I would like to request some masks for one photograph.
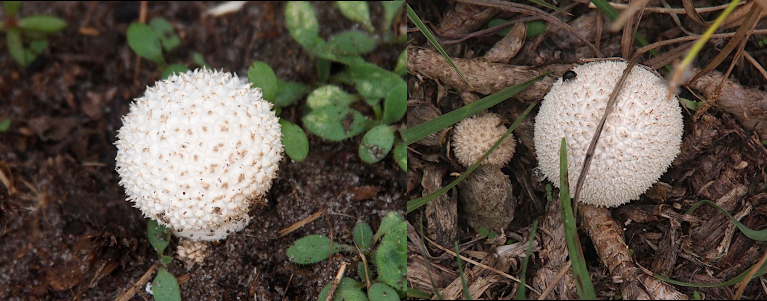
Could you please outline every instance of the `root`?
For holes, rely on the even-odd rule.
[[[602,261],[609,269],[616,283],[620,283],[623,299],[648,299],[671,300],[687,300],[687,296],[678,291],[672,286],[644,273],[635,265],[623,238],[622,228],[613,219],[608,209],[585,204],[579,204],[579,211],[582,225],[588,232]]]

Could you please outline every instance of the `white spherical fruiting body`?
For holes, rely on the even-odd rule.
[[[480,159],[483,154],[506,132],[507,128],[503,125],[503,121],[497,114],[491,113],[484,113],[486,114],[477,115],[463,120],[456,125],[453,131],[453,141],[454,153],[459,162],[466,167],[470,166]],[[498,166],[502,166],[509,162],[514,155],[516,143],[511,133],[486,159],[481,162],[482,165]]]
[[[249,206],[266,195],[277,172],[283,151],[280,126],[270,103],[262,99],[262,92],[229,73],[199,69],[168,77],[146,90],[145,95],[132,103],[128,114],[123,117],[123,127],[118,131],[116,167],[128,199],[147,216],[172,229],[175,235],[193,240],[221,240],[245,227],[250,221]]]
[[[603,131],[597,144],[593,159],[580,196],[582,202],[599,206],[614,207],[639,198],[666,170],[679,152],[683,131],[683,119],[677,98],[665,99],[668,93],[667,87],[656,74],[640,66],[634,66],[619,94],[613,111],[607,118]],[[611,92],[627,66],[627,62],[616,60],[608,60],[584,64],[573,69],[568,79],[556,81],[543,100],[535,122],[534,141],[540,169],[557,188],[560,182],[559,152],[562,137],[567,139],[569,182],[570,189],[575,188],[589,144],[605,110]]]

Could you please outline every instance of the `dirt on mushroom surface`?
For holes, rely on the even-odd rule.
[[[0,170],[5,178],[0,188],[0,300],[50,299],[113,300],[131,288],[158,260],[146,237],[146,220],[125,199],[115,168],[115,135],[130,102],[161,77],[157,65],[134,55],[124,37],[128,25],[139,17],[139,2],[27,2],[22,5],[21,16],[48,14],[65,19],[70,25],[61,33],[49,37],[49,50],[25,70],[17,65],[4,47],[0,53],[0,118],[13,120],[10,130],[0,134]],[[333,279],[342,261],[352,262],[346,275],[356,275],[357,256],[337,254],[322,263],[300,266],[289,261],[284,252],[296,239],[309,234],[325,234],[342,243],[351,243],[350,233],[358,219],[370,223],[375,229],[386,212],[404,209],[404,174],[390,156],[378,164],[364,164],[357,155],[360,136],[336,144],[309,135],[310,154],[302,164],[284,159],[265,206],[251,210],[252,223],[240,232],[212,246],[212,253],[203,264],[188,269],[177,259],[168,268],[178,279],[184,300],[309,300],[317,297],[321,288]],[[181,45],[165,55],[167,61],[190,63],[193,52],[201,53],[208,65],[245,76],[249,65],[258,59],[270,65],[280,79],[310,84],[316,81],[315,63],[290,36],[284,24],[284,3],[251,2],[236,12],[219,17],[203,15],[214,3],[147,3],[147,20],[160,15],[171,22],[181,38]],[[347,20],[329,3],[313,3],[320,23],[320,37],[358,26]],[[402,48],[383,46],[366,56],[367,61],[392,70]],[[281,238],[276,232],[316,212],[325,212],[322,217]],[[303,105],[288,106],[282,116],[299,125]],[[143,286],[135,288],[134,300],[150,299]],[[381,7],[371,5],[375,23]]]
[[[703,283],[720,283],[731,279],[755,264],[765,252],[764,243],[749,239],[738,230],[729,228],[731,222],[718,211],[704,206],[688,216],[683,213],[698,201],[706,199],[716,202],[750,228],[759,230],[767,227],[764,211],[767,199],[765,133],[758,125],[767,120],[765,84],[767,79],[750,60],[738,61],[729,79],[725,81],[717,104],[696,116],[696,110],[684,109],[685,129],[681,152],[665,175],[638,200],[611,210],[612,216],[620,227],[615,227],[632,252],[631,263],[663,276],[686,282]],[[528,37],[524,32],[536,26],[517,26],[509,22],[510,33],[504,38],[487,29],[492,18],[518,23],[536,21],[533,6],[568,24],[598,48],[605,57],[620,57],[624,32],[607,31],[608,20],[585,1],[562,1],[555,4],[572,16],[528,3],[516,5],[529,7],[513,12],[505,12],[485,6],[503,7],[503,0],[444,2],[424,1],[410,3],[415,12],[429,27],[471,84],[466,84],[441,57],[413,24],[409,23],[408,71],[409,127],[455,110],[478,99],[548,71],[554,71],[514,97],[488,110],[504,117],[507,126],[514,122],[530,104],[544,97],[554,81],[582,60],[599,56],[572,32],[544,22],[548,29],[545,33]],[[562,234],[561,217],[555,216],[560,207],[546,201],[546,181],[536,171],[537,162],[532,140],[536,108],[513,133],[517,140],[517,154],[501,171],[512,179],[513,193],[517,203],[513,221],[496,238],[486,229],[473,229],[465,217],[469,200],[461,200],[460,186],[407,215],[414,233],[409,238],[408,278],[414,288],[428,292],[438,289],[445,299],[463,298],[455,256],[435,244],[454,250],[453,242],[458,241],[464,257],[481,262],[483,266],[463,263],[472,298],[514,299],[520,283],[510,277],[519,277],[533,221],[539,219],[541,224],[527,271],[528,298],[537,298],[550,284],[556,288],[544,298],[566,299],[577,297],[571,274],[567,273],[567,255]],[[410,146],[407,194],[411,200],[435,191],[453,181],[466,170],[457,160],[449,143],[452,130],[448,128]],[[701,34],[706,28],[681,15],[683,30],[679,28],[668,14],[645,11],[637,25],[640,33],[652,43],[685,36],[684,29]],[[598,298],[629,297],[602,261],[588,236],[582,233],[581,243]],[[721,73],[709,73],[681,90],[680,96],[691,100],[711,99],[722,78]],[[681,43],[660,48],[661,55],[656,58],[646,55],[639,61],[666,75],[665,65],[687,52]],[[673,286],[691,299],[696,290],[709,299],[732,298],[736,293],[737,287],[701,288]],[[711,45],[728,43],[726,38],[708,44],[694,62],[696,69],[705,66],[720,52]],[[763,67],[767,61],[758,42],[764,35],[752,35],[744,49]],[[743,299],[764,299],[765,293],[758,277],[745,286]],[[725,73],[733,60],[731,55],[715,69]],[[762,33],[767,26],[762,19],[755,26]],[[704,14],[704,20],[714,20],[718,12]],[[707,3],[694,2],[696,8],[707,7]],[[499,47],[507,57],[499,59]],[[420,229],[427,240],[421,242]],[[535,285],[543,277],[543,286]],[[735,32],[734,28],[720,32]]]

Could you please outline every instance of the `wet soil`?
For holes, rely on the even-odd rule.
[[[131,288],[159,259],[146,238],[146,221],[125,199],[115,168],[115,135],[131,100],[159,79],[160,69],[149,61],[138,59],[128,46],[124,35],[129,23],[137,20],[140,9],[138,2],[26,2],[19,15],[51,14],[66,19],[70,26],[49,38],[49,51],[25,70],[13,62],[5,48],[0,49],[0,119],[10,118],[13,122],[9,131],[0,134],[0,170],[9,181],[0,190],[0,300],[113,300]],[[342,260],[351,263],[346,274],[355,278],[358,256],[339,253],[320,263],[302,266],[289,262],[284,252],[296,239],[311,234],[331,235],[337,242],[351,244],[350,232],[357,221],[366,221],[375,229],[386,212],[404,209],[404,174],[390,157],[374,165],[362,163],[356,153],[361,136],[337,143],[310,136],[310,155],[301,164],[285,158],[264,206],[251,210],[252,223],[242,231],[212,246],[212,253],[203,264],[188,269],[177,259],[168,268],[179,280],[183,300],[312,300],[335,275]],[[211,67],[244,75],[251,63],[259,59],[270,65],[280,79],[312,85],[317,80],[312,58],[291,38],[284,24],[284,3],[250,2],[237,12],[219,17],[203,15],[215,3],[147,3],[147,20],[159,15],[171,22],[181,37],[182,45],[165,55],[167,62],[192,65],[192,53],[199,52]],[[320,35],[325,38],[342,30],[359,27],[332,8],[332,2],[313,3],[321,26]],[[392,70],[403,46],[381,46],[365,59]],[[316,212],[324,212],[322,217],[281,238],[278,231]],[[299,125],[304,106],[302,101],[284,109],[282,116]],[[137,288],[132,300],[153,299],[142,286]],[[374,24],[379,24],[381,5],[371,5]],[[166,253],[174,252],[177,239]]]

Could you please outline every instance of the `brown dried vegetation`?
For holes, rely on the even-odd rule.
[[[686,282],[717,283],[727,281],[754,265],[766,251],[764,243],[748,239],[720,212],[704,205],[689,216],[683,213],[699,200],[712,200],[753,230],[767,228],[767,151],[762,143],[767,139],[767,73],[763,72],[767,57],[756,41],[764,38],[767,27],[766,15],[750,12],[758,5],[748,2],[735,10],[742,17],[730,19],[730,30],[720,30],[697,57],[690,72],[694,75],[715,60],[717,67],[706,71],[677,91],[681,97],[707,103],[697,111],[685,110],[685,131],[681,152],[665,175],[637,201],[612,209],[578,206],[582,245],[598,298],[610,298],[619,293],[625,298],[691,298],[695,289],[665,284],[650,275],[657,274]],[[513,10],[494,0],[461,0],[457,2],[415,2],[410,5],[433,32],[470,83],[465,83],[411,23],[408,50],[409,117],[417,115],[409,127],[462,107],[467,99],[477,99],[548,71],[555,71],[513,98],[490,109],[511,124],[532,101],[543,98],[551,84],[574,65],[600,55],[572,32],[549,23],[545,34],[520,40],[518,27],[505,38],[494,35],[495,29],[486,29],[490,16],[507,20],[506,27],[542,17],[532,9]],[[558,202],[545,203],[545,180],[539,179],[534,169],[537,164],[532,139],[534,113],[513,132],[518,139],[517,154],[502,170],[512,180],[513,196],[518,203],[513,220],[496,239],[486,239],[462,216],[440,222],[442,228],[458,230],[446,238],[438,231],[424,231],[425,243],[421,243],[419,223],[434,223],[431,213],[446,210],[437,202],[409,214],[409,277],[411,287],[429,292],[440,290],[444,298],[461,298],[455,288],[458,275],[451,246],[458,240],[462,256],[480,261],[482,265],[466,263],[465,268],[473,298],[504,299],[515,298],[527,239],[534,219],[542,219],[527,272],[528,298],[567,299],[577,297],[569,268]],[[665,75],[664,66],[681,58],[696,38],[686,33],[701,34],[724,7],[695,1],[685,9],[671,10],[651,1],[628,21],[649,41],[659,41],[659,56],[642,55],[638,63],[649,65]],[[449,128],[426,140],[410,145],[408,191],[411,200],[430,190],[418,185],[427,174],[432,185],[440,186],[466,170],[449,153]],[[631,30],[609,32],[610,21],[583,1],[558,1],[558,6],[572,15],[553,12],[549,15],[566,22],[607,57],[632,55],[639,47],[632,45]],[[762,276],[749,282],[741,296],[745,299],[767,299],[766,278]],[[698,290],[708,299],[731,298],[736,295],[736,286]],[[424,169],[439,169],[442,183]],[[729,42],[739,47],[722,49]],[[442,197],[453,196],[461,192],[452,191]],[[503,243],[508,237],[517,242]]]

